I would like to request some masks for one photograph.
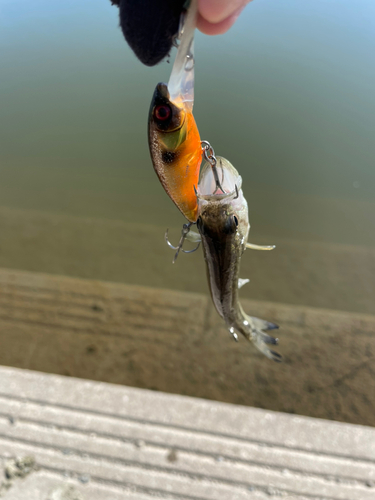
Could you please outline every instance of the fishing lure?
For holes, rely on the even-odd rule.
[[[197,225],[202,242],[210,291],[214,305],[218,313],[224,320],[234,339],[238,340],[237,333],[241,333],[245,338],[253,342],[258,349],[269,358],[275,361],[281,361],[281,356],[268,348],[267,344],[277,345],[278,340],[263,331],[279,328],[276,324],[254,317],[246,315],[239,302],[238,290],[250,280],[240,280],[239,275],[241,258],[246,248],[262,250],[272,250],[275,246],[264,246],[254,245],[247,242],[250,226],[248,216],[248,206],[242,191],[242,180],[237,171],[229,161],[217,156],[217,168],[221,170],[222,174],[221,184],[223,191],[219,193],[211,165],[205,164],[202,168],[200,181],[198,185],[197,196],[199,203]]]
[[[242,180],[235,168],[224,158],[216,157],[213,149],[207,141],[201,141],[197,127],[192,113],[194,100],[194,35],[197,5],[196,0],[192,1],[184,23],[177,54],[168,84],[158,83],[150,107],[148,126],[149,147],[154,168],[166,192],[189,222],[183,226],[181,237],[178,246],[174,247],[168,240],[168,229],[165,236],[168,245],[176,251],[174,263],[180,251],[188,253],[196,250],[202,241],[211,296],[216,309],[225,322],[232,336],[237,340],[240,333],[255,344],[258,349],[269,358],[275,361],[280,361],[281,357],[278,353],[269,349],[266,344],[277,344],[278,340],[263,331],[279,328],[276,324],[246,315],[239,302],[238,289],[249,280],[239,280],[240,261],[245,248],[272,250],[273,246],[260,246],[247,243],[250,226],[248,218],[248,207],[242,191]],[[199,244],[195,249],[187,251],[182,248],[186,238]],[[202,153],[207,160],[200,174]],[[196,221],[199,234],[189,230]]]
[[[197,6],[196,0],[192,1],[183,23],[183,28],[179,38],[179,46],[168,84],[160,83],[156,87],[151,103],[148,124],[148,134],[150,153],[155,171],[166,192],[188,221],[195,222],[197,218],[198,202],[193,188],[198,184],[199,172],[202,159],[202,149],[200,137],[196,123],[192,113],[194,101],[194,32],[196,24]]]

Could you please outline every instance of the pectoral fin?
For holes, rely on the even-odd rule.
[[[263,250],[267,251],[275,249],[277,247],[274,245],[262,246],[249,243],[247,243],[246,246],[246,248],[256,250]]]
[[[238,289],[239,289],[246,284],[250,282],[250,280],[248,279],[243,279],[239,278],[238,281]]]

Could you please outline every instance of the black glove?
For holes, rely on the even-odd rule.
[[[142,63],[148,66],[154,66],[167,56],[171,50],[174,38],[178,33],[180,17],[181,13],[187,0],[111,0],[113,4],[119,6],[120,24],[125,38],[131,48]]]

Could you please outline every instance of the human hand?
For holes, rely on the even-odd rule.
[[[179,26],[180,16],[185,0],[110,0],[120,8],[120,24],[125,38],[136,55],[143,64],[153,66],[158,63],[169,54]],[[198,13],[197,26],[199,30],[208,35],[215,35],[225,33],[234,23],[247,3],[252,0],[198,0]]]
[[[215,35],[222,34],[229,30],[230,28],[235,22],[244,8],[251,0],[198,0],[198,14],[197,27],[202,32],[209,35]]]

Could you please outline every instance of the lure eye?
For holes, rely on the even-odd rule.
[[[154,113],[154,115],[157,120],[161,121],[165,121],[169,119],[171,115],[172,112],[170,107],[166,105],[159,105],[155,108]]]
[[[235,216],[233,216],[234,222],[236,227],[238,227],[238,218]]]

